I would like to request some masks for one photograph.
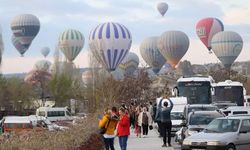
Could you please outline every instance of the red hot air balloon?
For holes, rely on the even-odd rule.
[[[224,27],[222,22],[219,19],[215,18],[204,18],[197,23],[196,28],[196,32],[198,36],[200,39],[210,52],[211,48],[211,41],[213,36],[217,33],[221,31],[224,31]]]

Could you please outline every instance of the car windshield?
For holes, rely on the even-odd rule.
[[[205,130],[205,132],[216,132],[220,133],[231,132],[236,132],[238,130],[240,121],[239,119],[230,119],[224,118],[226,119],[216,119],[211,122],[207,127]]]
[[[183,113],[181,112],[171,112],[171,120],[182,120]]]
[[[190,118],[189,125],[206,125],[210,123],[210,122],[216,118],[224,116],[219,113],[203,114],[194,114],[196,113],[192,114],[191,113]]]

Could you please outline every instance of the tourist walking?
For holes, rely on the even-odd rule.
[[[145,138],[148,134],[149,125],[150,126],[152,126],[152,118],[149,112],[148,112],[146,107],[143,107],[143,111],[139,114],[138,121],[138,125],[142,127],[143,138],[144,136]]]
[[[108,150],[114,150],[114,142],[115,134],[114,132],[116,128],[116,126],[118,122],[118,117],[116,113],[115,112],[116,108],[114,107],[113,106],[112,110],[108,109],[105,109],[104,114],[104,115],[100,121],[99,122],[99,127],[102,128],[106,128],[106,130],[104,134],[103,133],[103,137],[105,145],[105,149]]]
[[[121,150],[126,150],[127,148],[127,143],[128,137],[130,134],[130,123],[128,115],[126,112],[126,111],[122,106],[119,110],[120,119],[118,123],[117,131],[117,135],[119,139],[119,143]]]
[[[162,105],[161,116],[160,114],[161,118],[161,128],[162,126],[161,130],[163,138],[163,143],[162,147],[167,147],[166,142],[166,132],[168,136],[168,146],[172,147],[171,146],[171,130],[172,126],[171,115],[171,111],[173,107],[173,104],[171,100],[169,99],[164,98],[162,101],[163,107]]]
[[[141,126],[139,124],[139,119],[138,121],[139,117],[139,116],[142,110],[141,109],[140,105],[136,107],[135,116],[135,130],[136,136],[140,138],[141,136]]]

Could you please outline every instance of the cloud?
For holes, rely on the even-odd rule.
[[[250,25],[250,19],[249,21],[250,11],[250,5],[247,6],[249,7],[243,8],[239,8],[230,10],[224,13],[226,14],[223,16],[223,20],[225,24],[234,25],[246,24]]]

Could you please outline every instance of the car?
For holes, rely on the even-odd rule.
[[[245,107],[247,106],[232,106],[225,109],[220,109],[220,111],[222,111],[226,116],[230,115],[245,114],[250,114],[250,107],[249,106]]]
[[[185,106],[184,111],[184,117],[186,122],[188,122],[188,114],[193,111],[213,111],[218,110],[218,107],[210,104],[189,104]]]
[[[195,112],[190,112],[188,117],[188,121],[185,126],[184,125],[176,135],[176,141],[181,144],[183,140],[187,137],[197,133],[203,130],[210,122],[216,118],[222,117],[225,116],[223,113],[216,111],[193,111]]]
[[[213,120],[203,131],[196,134],[194,134],[188,137],[184,140],[182,145],[181,148],[182,150],[197,149],[221,150],[249,150],[250,144],[250,115],[233,115],[231,116],[221,117]]]
[[[182,121],[183,123],[183,112],[179,111],[171,111],[171,118],[172,124],[171,135],[175,135],[176,132],[180,130],[182,126],[181,125]]]
[[[36,110],[36,115],[38,116],[42,116],[46,118],[52,122],[63,121],[67,121],[72,122],[74,118],[73,117],[66,107],[41,107]]]

